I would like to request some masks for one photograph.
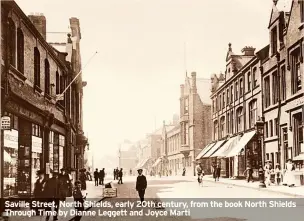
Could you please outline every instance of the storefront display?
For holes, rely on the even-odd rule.
[[[37,178],[37,171],[41,169],[40,164],[41,166],[42,150],[42,138],[37,137],[33,136],[32,137],[32,146],[31,169],[32,167],[31,176],[31,182],[34,184]],[[34,185],[32,185],[32,192],[34,189]]]
[[[13,130],[9,131],[4,131],[4,151],[3,149],[4,157],[4,172],[3,177],[4,175],[3,186],[3,196],[5,197],[9,197],[16,196],[17,194],[17,179],[18,157],[18,131],[16,130]]]
[[[54,172],[59,172],[59,134],[55,133],[54,134],[54,138],[53,153],[53,168]]]
[[[64,151],[65,141],[65,137],[61,135],[59,135],[59,166],[60,170],[62,168],[64,168]]]

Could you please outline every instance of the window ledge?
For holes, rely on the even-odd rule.
[[[49,94],[45,93],[45,98],[50,101],[52,100],[52,98]]]
[[[265,139],[264,141],[266,142],[269,142],[278,140],[278,136],[274,136],[266,138]]]
[[[298,28],[300,30],[302,30],[304,27],[304,23],[301,23]]]
[[[34,91],[39,93],[40,95],[42,93],[42,89],[37,85],[34,86]]]
[[[23,75],[25,74],[23,74],[12,65],[10,65],[10,69],[13,73],[14,74],[23,81],[25,81],[27,78]]]

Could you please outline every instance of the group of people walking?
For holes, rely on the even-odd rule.
[[[94,176],[95,186],[102,185],[104,185],[105,173],[105,168],[104,168],[101,170],[99,172],[97,167],[94,173]]]
[[[116,170],[115,168],[113,172],[114,180],[118,180],[118,184],[123,184],[122,178],[123,176],[123,168],[120,169],[116,168]]]

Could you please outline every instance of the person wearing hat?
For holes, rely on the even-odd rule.
[[[271,170],[270,166],[270,162],[271,161],[267,160],[265,165],[264,168],[266,186],[267,184],[269,187],[270,183],[270,168]]]
[[[290,187],[294,187],[295,185],[295,176],[294,174],[295,170],[295,166],[293,164],[291,159],[288,159],[286,164],[285,165],[285,173],[283,179],[283,185],[287,186],[288,185]]]
[[[78,181],[75,182],[75,186],[73,190],[73,196],[75,203],[75,208],[77,212],[85,211],[84,210],[84,201],[86,198],[86,194],[85,197],[82,193],[82,188],[81,186],[82,182],[78,180]],[[77,213],[77,216],[75,216],[74,221],[80,221],[82,216]]]
[[[45,175],[45,174],[42,170],[38,170],[37,173],[38,178],[35,183],[34,186],[34,193],[33,191],[34,199],[37,201],[43,201],[44,197],[44,190],[46,182]],[[37,207],[35,208],[36,214],[38,214],[38,210],[43,208],[39,208]]]
[[[62,168],[60,171],[62,172],[59,175],[58,180],[59,178],[60,188],[60,199],[61,201],[65,201],[66,197],[67,197],[70,184],[70,181],[69,176],[66,172],[66,170]]]
[[[143,170],[141,169],[136,170],[138,171],[138,176],[136,182],[136,189],[139,195],[140,201],[142,202],[144,201],[145,191],[147,187],[147,180],[145,176],[143,174]]]
[[[44,192],[45,192],[44,196],[45,195],[47,202],[55,202],[55,206],[54,211],[55,209],[56,214],[53,218],[53,220],[58,220],[58,216],[57,218],[59,207],[60,191],[60,187],[59,174],[56,172],[52,171],[52,178],[48,179],[46,182]],[[46,206],[45,211],[51,211],[52,209],[51,207],[47,207]],[[46,221],[48,221],[50,217],[48,213],[48,216],[46,217]]]

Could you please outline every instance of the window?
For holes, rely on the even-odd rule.
[[[213,98],[212,103],[212,109],[215,114],[216,109],[215,111],[215,100]]]
[[[284,154],[284,159],[286,163],[287,161],[287,160],[292,158],[292,150],[288,145],[288,135],[287,128],[282,128],[282,133],[283,137],[282,135],[283,144]]]
[[[60,94],[60,77],[58,71],[56,71],[56,95]]]
[[[265,122],[265,126],[264,124],[265,128],[265,138],[268,138],[269,134],[268,129],[268,122]]]
[[[280,152],[276,152],[276,164],[282,165],[281,164],[281,153]]]
[[[247,76],[248,78],[248,91],[251,91],[252,81],[251,77],[251,73],[249,72]]]
[[[274,120],[274,135],[277,136],[279,131],[278,119],[276,117]]]
[[[219,110],[221,110],[222,109],[221,104],[222,99],[221,101],[221,95],[219,95],[219,100],[218,98],[219,106]]]
[[[215,121],[214,124],[214,140],[217,140],[218,138],[218,121]]]
[[[45,59],[45,93],[48,95],[50,95],[50,67],[49,63],[47,59]]]
[[[292,94],[294,94],[301,90],[302,89],[301,80],[300,62],[300,50],[299,48],[297,49],[291,53],[291,74],[292,90]]]
[[[258,101],[254,100],[250,102],[249,105],[249,126],[250,128],[254,127],[256,122],[257,116],[257,102]]]
[[[225,116],[221,117],[220,124],[221,122],[221,129],[220,127],[221,137],[219,138],[223,138],[225,135],[225,117],[223,117]]]
[[[277,52],[277,27],[274,27],[271,32],[271,43],[272,55],[275,55]]]
[[[184,106],[184,114],[187,114],[189,110],[189,103],[188,98],[185,98],[184,103],[185,101]]]
[[[223,92],[222,99],[222,107],[224,110],[225,106],[225,92]]]
[[[241,132],[243,129],[243,122],[244,124],[243,117],[244,117],[243,114],[243,108],[241,107],[239,108],[238,108],[236,113],[237,115],[237,126],[236,124],[237,128],[237,132]]]
[[[227,98],[226,97],[227,100],[227,105],[231,104],[230,103],[229,96],[229,87],[227,90],[227,96],[226,94]]]
[[[256,71],[257,73],[257,69],[256,66],[253,70],[252,79],[253,79],[253,83],[252,87],[255,88],[257,85],[257,78]]]
[[[274,136],[273,135],[273,120],[270,120],[269,123],[270,133],[270,137]]]
[[[278,89],[279,89],[278,84],[279,83],[278,80],[277,72],[274,72],[272,75],[272,103],[275,104],[278,102],[279,98]]]
[[[244,92],[243,87],[244,87],[243,82],[243,78],[240,78],[240,96],[239,94],[240,97],[243,96]]]
[[[264,80],[264,89],[265,87],[264,96],[264,100],[265,106],[266,108],[270,106],[270,79],[268,75]]]
[[[230,103],[233,103],[233,85],[231,85],[230,92]]]
[[[230,119],[231,124],[231,128],[230,133],[234,133],[234,113],[235,112],[231,111],[231,121]]]
[[[16,28],[14,23],[12,19],[9,19],[8,22],[8,33],[9,55],[9,60],[11,65],[14,66],[16,65]]]
[[[34,86],[36,86],[40,88],[40,53],[37,47],[35,47],[34,50]]]
[[[302,0],[299,1],[300,7],[300,15],[301,23],[304,23],[304,1]]]
[[[294,140],[295,152],[295,156],[299,155],[300,153],[304,153],[303,146],[303,128],[302,113],[299,113],[294,115]]]
[[[229,135],[230,131],[230,115],[231,114],[227,113],[227,124],[226,129],[227,127],[227,132]]]
[[[239,99],[238,98],[238,82],[235,82],[235,100]]]
[[[183,124],[185,125],[185,138],[184,136],[185,142],[183,143],[188,144],[189,140],[189,127],[188,123]]]
[[[17,30],[17,68],[19,72],[24,73],[24,36],[22,31],[19,27]]]
[[[286,99],[286,70],[284,65],[281,69],[281,99],[284,100]]]
[[[40,126],[36,124],[32,124],[32,136],[41,137],[42,137],[41,131],[41,127]]]

